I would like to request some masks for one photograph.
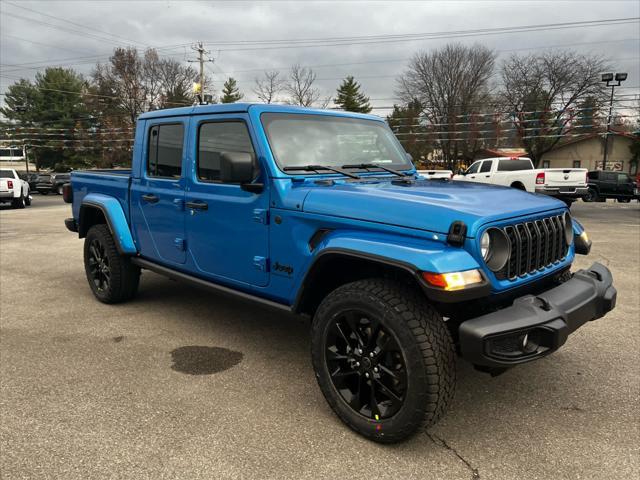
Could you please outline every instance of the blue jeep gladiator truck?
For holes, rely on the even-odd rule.
[[[84,265],[89,285],[98,301],[117,304],[135,296],[142,268],[311,319],[312,362],[320,389],[334,412],[352,429],[377,442],[396,442],[437,421],[444,413],[454,394],[457,356],[494,375],[518,364],[539,359],[558,349],[577,328],[615,308],[616,294],[608,268],[595,262],[589,269],[570,272],[575,255],[589,253],[591,242],[579,223],[572,219],[565,204],[552,198],[508,188],[422,178],[384,120],[375,116],[274,105],[224,104],[161,110],[142,114],[137,121],[131,170],[74,171],[64,193],[74,215],[64,223],[84,241]]]

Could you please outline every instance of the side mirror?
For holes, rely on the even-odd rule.
[[[220,180],[224,183],[229,183],[240,184],[241,188],[254,193],[258,193],[264,188],[264,184],[251,183],[254,177],[254,158],[252,154],[245,152],[222,152],[220,156]]]
[[[465,170],[461,168],[459,170],[458,168],[457,174],[460,175],[465,175]]]
[[[413,158],[411,154],[410,153],[406,153],[406,157],[409,161],[413,163]]]

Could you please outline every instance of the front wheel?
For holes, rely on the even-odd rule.
[[[93,293],[98,300],[107,304],[123,302],[132,298],[137,291],[141,269],[132,263],[129,258],[119,254],[115,242],[107,225],[99,224],[91,227],[86,236],[84,246],[84,263],[86,276]]]
[[[312,360],[318,383],[329,405],[345,424],[362,435],[377,442],[392,443],[406,439],[422,428],[435,424],[444,413],[453,396],[455,383],[455,351],[450,335],[441,317],[418,291],[409,286],[383,279],[369,279],[344,285],[330,293],[321,304],[314,317],[312,332]]]

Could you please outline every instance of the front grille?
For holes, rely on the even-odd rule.
[[[499,279],[515,279],[560,262],[567,254],[568,248],[565,241],[564,224],[562,217],[558,215],[537,220],[502,227],[510,242],[510,254],[504,268],[495,273]]]

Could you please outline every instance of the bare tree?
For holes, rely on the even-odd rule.
[[[255,78],[255,86],[253,91],[262,102],[269,104],[277,101],[277,96],[285,87],[286,81],[280,77],[280,72],[276,71],[265,71],[262,78]]]
[[[489,91],[489,82],[493,72],[496,54],[491,50],[481,45],[467,46],[456,44],[450,44],[434,51],[417,53],[410,61],[406,71],[398,78],[396,94],[407,104],[417,100],[423,107],[423,112],[428,122],[433,126],[431,139],[435,140],[445,162],[450,168],[461,159],[469,161],[478,149],[484,146],[481,136],[472,130],[473,122],[469,121],[469,116],[487,110],[490,98]]]
[[[320,97],[320,93],[318,89],[313,86],[317,76],[313,70],[307,67],[303,67],[298,64],[291,66],[288,83],[284,88],[290,96],[288,103],[307,107],[312,106]]]
[[[571,130],[580,122],[576,122],[576,109],[590,98],[596,104],[602,100],[604,88],[599,75],[607,67],[602,57],[579,54],[573,51],[554,51],[536,55],[513,55],[502,63],[500,73],[502,84],[502,97],[512,114],[512,119],[519,137],[535,165],[539,163],[543,155],[555,147],[568,134],[579,134],[579,130]]]

